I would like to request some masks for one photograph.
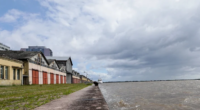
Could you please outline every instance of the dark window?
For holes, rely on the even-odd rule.
[[[5,69],[5,79],[8,79],[8,66],[6,66]]]
[[[20,80],[20,69],[18,69],[17,72],[17,79]]]
[[[16,69],[13,69],[13,80],[15,80],[15,75],[16,77],[15,72],[16,74]]]
[[[1,66],[0,70],[1,69],[0,73],[1,71],[1,74],[0,79],[4,79],[4,66]]]

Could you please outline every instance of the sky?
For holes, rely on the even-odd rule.
[[[0,42],[9,46],[13,50],[20,50],[20,48],[26,48],[29,46],[46,46],[52,50],[54,56],[71,56],[73,63],[73,69],[85,75],[84,71],[87,72],[89,78],[93,80],[100,78],[104,81],[118,81],[153,80],[180,79],[196,79],[200,78],[200,4],[200,0],[0,0]]]

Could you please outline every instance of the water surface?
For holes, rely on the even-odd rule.
[[[168,81],[146,82],[139,82],[117,83],[104,83],[99,85],[100,88],[102,93],[103,94],[105,99],[108,104],[110,110],[200,110],[200,81],[198,80],[189,80],[185,81]]]

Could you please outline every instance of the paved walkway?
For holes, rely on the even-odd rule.
[[[99,87],[96,87],[92,85],[79,91],[73,93],[63,97],[59,99],[54,100],[50,102],[35,109],[36,110],[108,110],[108,107],[106,102],[100,91]]]

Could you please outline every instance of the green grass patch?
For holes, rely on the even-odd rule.
[[[21,109],[19,110],[23,110],[22,109],[28,110],[33,109],[44,104],[49,102],[55,99],[57,99],[63,96],[63,95],[67,95],[84,88],[90,85],[91,84],[56,84],[54,85],[37,85],[19,86],[7,86],[5,87],[1,86],[0,89],[0,110]]]

